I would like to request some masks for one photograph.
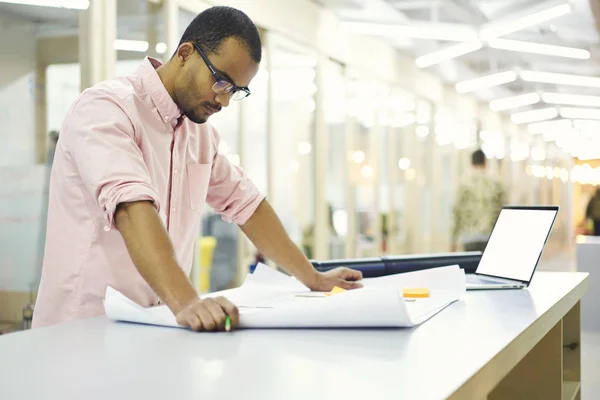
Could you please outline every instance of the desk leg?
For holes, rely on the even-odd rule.
[[[563,386],[563,328],[561,320],[550,330],[498,385],[488,396],[488,400],[562,400]]]
[[[580,301],[563,317],[563,400],[581,400],[580,388],[581,376],[581,324]]]

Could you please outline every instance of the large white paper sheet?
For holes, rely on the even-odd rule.
[[[430,318],[461,297],[465,291],[465,274],[457,265],[428,270],[363,280],[364,288],[352,290],[331,296],[307,296],[314,293],[298,281],[263,265],[258,265],[253,275],[249,275],[241,287],[220,292],[212,293],[203,297],[225,296],[240,308],[240,328],[297,328],[380,327],[411,327],[421,323]],[[141,307],[117,291],[108,287],[105,299],[105,310],[108,317],[113,320],[174,327],[180,327],[166,305],[149,308]],[[406,301],[402,294],[402,288],[427,287],[430,291],[430,297],[421,299]]]

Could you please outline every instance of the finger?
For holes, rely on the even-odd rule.
[[[212,299],[206,299],[195,308],[195,313],[200,319],[202,323],[204,330],[208,331],[212,331],[216,329],[216,324],[211,314],[207,309],[207,303]]]
[[[336,285],[336,286],[340,287],[344,289],[355,289],[362,288],[363,286],[361,282],[355,281],[351,281],[340,279]]]
[[[189,313],[189,314],[186,319],[187,322],[191,329],[197,332],[202,330],[203,326],[201,321],[199,317],[194,313]]]
[[[360,271],[348,268],[344,268],[342,275],[342,276],[345,280],[352,281],[357,281],[363,279],[362,272]]]
[[[216,325],[215,330],[224,330],[225,328],[226,313],[218,302],[214,301],[208,303],[206,307],[211,314]]]
[[[221,296],[215,299],[217,303],[221,306],[225,313],[230,316],[231,322],[232,327],[237,327],[239,324],[239,311],[236,305],[231,302],[227,299]]]

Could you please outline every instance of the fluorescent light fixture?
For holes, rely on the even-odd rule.
[[[572,128],[572,124],[571,120],[567,119],[559,119],[561,120],[548,121],[542,122],[532,123],[528,125],[528,129],[529,133],[534,134],[542,134],[548,131],[562,131],[567,130]]]
[[[552,119],[558,116],[558,111],[553,107],[551,108],[546,108],[527,111],[511,114],[511,120],[516,124],[520,124],[529,123],[548,120]]]
[[[581,106],[600,107],[600,96],[596,96],[582,95],[573,94],[551,93],[547,92],[542,94],[542,101],[549,104],[572,105],[577,106]]]
[[[521,52],[554,56],[578,59],[590,59],[590,52],[584,49],[538,43],[523,41],[497,38],[488,41],[488,45],[493,48],[498,49]]]
[[[415,61],[416,66],[420,68],[424,68],[441,63],[441,62],[456,58],[463,55],[480,50],[483,46],[483,42],[477,40],[475,41],[462,43],[450,46],[441,50],[437,51],[418,57]]]
[[[573,121],[573,126],[581,131],[593,131],[595,132],[600,131],[600,121],[596,120],[583,120],[577,119]]]
[[[0,3],[7,3],[23,5],[36,6],[40,6],[58,8],[64,8],[81,10],[85,10],[89,8],[89,0],[0,0]]]
[[[566,118],[577,119],[600,120],[600,109],[573,108],[569,107],[560,107],[560,113],[561,117]]]
[[[467,93],[508,83],[515,81],[517,78],[517,74],[513,71],[507,71],[498,73],[457,83],[455,87],[458,93]]]
[[[480,31],[479,37],[483,40],[488,40],[507,35],[511,33],[525,29],[564,15],[572,11],[572,6],[566,2],[563,4],[559,5],[537,12],[536,12],[520,17],[503,21],[493,22],[485,25]]]
[[[494,100],[489,103],[489,106],[491,110],[496,112],[510,109],[517,108],[538,103],[541,99],[540,95],[536,93],[528,93],[525,94],[498,99]]]
[[[600,88],[600,78],[594,77],[575,75],[548,72],[532,71],[525,70],[520,72],[521,79],[532,82],[568,85]]]
[[[114,49],[117,50],[127,51],[140,52],[146,52],[149,46],[148,42],[144,41],[118,39],[117,39],[114,42]]]
[[[466,42],[477,39],[477,33],[472,27],[465,25],[422,22],[414,22],[406,25],[400,24],[381,23],[354,21],[344,21],[340,23],[340,28],[357,33],[382,36],[395,37],[407,37],[411,38]]]
[[[113,46],[115,50],[127,51],[138,52],[147,52],[149,48],[149,43],[146,41],[130,40],[120,39],[116,39]],[[155,48],[157,53],[162,54],[166,53],[167,47],[165,43],[157,43]]]

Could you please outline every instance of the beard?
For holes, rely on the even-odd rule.
[[[200,115],[194,110],[188,110],[182,109],[182,114],[186,116],[189,120],[197,124],[202,124],[208,121],[208,116],[206,115]]]

